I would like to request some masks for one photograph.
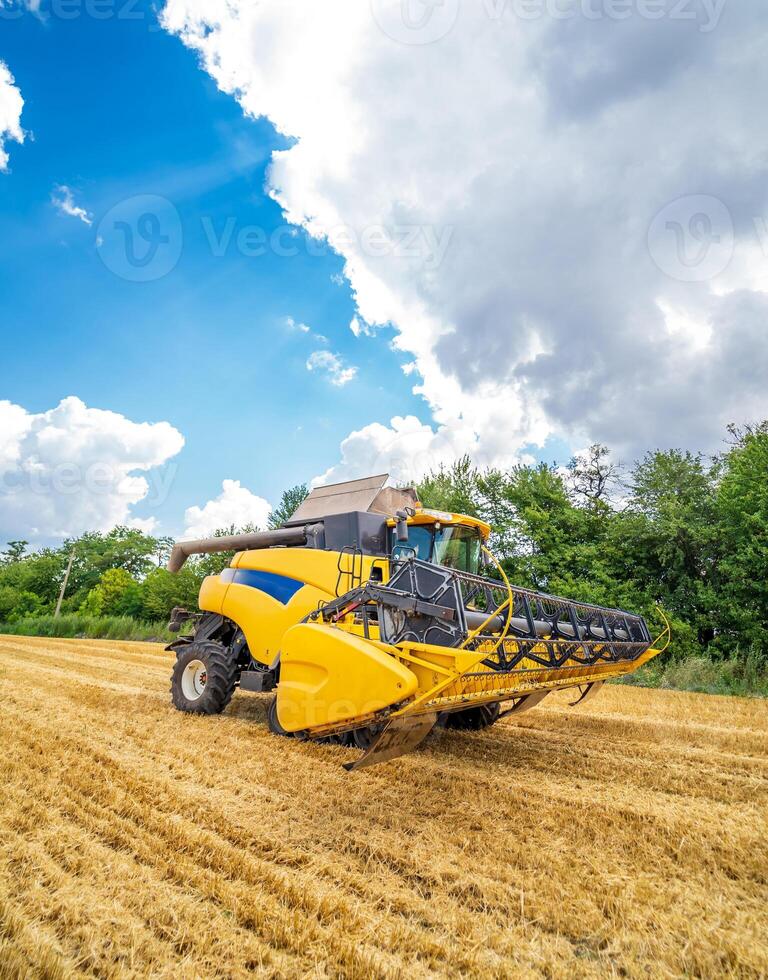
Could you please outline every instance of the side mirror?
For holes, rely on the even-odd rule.
[[[396,520],[396,539],[398,543],[406,543],[409,539],[409,534],[407,520],[408,516],[406,512],[402,510],[398,510],[395,514]]]

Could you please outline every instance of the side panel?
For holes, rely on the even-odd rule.
[[[252,656],[262,664],[270,665],[278,654],[286,630],[298,623],[322,601],[328,601],[336,596],[337,581],[341,595],[355,585],[350,574],[343,574],[339,583],[339,560],[346,572],[351,568],[351,556],[312,549],[294,548],[276,548],[260,551],[242,552],[235,556],[231,566],[217,577],[224,592],[219,611],[232,620],[243,630]],[[359,555],[357,569],[365,580],[370,574],[372,558],[363,558],[362,569]]]
[[[228,588],[228,584],[218,575],[209,575],[203,581],[200,590],[198,604],[200,609],[204,611],[220,614],[222,613],[222,608]]]
[[[413,696],[417,688],[417,679],[410,670],[393,657],[366,640],[337,628],[315,624],[300,624],[290,629],[283,638],[280,679],[277,696],[278,720],[285,730],[293,732],[360,719]]]

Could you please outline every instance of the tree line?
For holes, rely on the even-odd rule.
[[[517,466],[507,470],[476,467],[468,457],[430,473],[416,485],[423,505],[480,517],[493,526],[492,546],[513,583],[584,601],[617,606],[645,614],[656,625],[659,605],[673,625],[673,653],[681,657],[704,653],[721,658],[750,653],[768,662],[768,421],[756,426],[730,427],[723,451],[714,457],[678,450],[650,452],[627,469],[616,463],[607,447],[596,445],[565,467],[545,464]],[[106,533],[90,532],[63,542],[61,546],[29,553],[25,541],[11,541],[0,555],[0,625],[53,613],[70,556],[73,562],[61,612],[98,616],[124,616],[140,621],[160,621],[177,605],[195,608],[201,580],[228,564],[229,554],[191,558],[178,575],[170,575],[164,567],[173,541],[123,526]],[[268,521],[273,528],[288,517],[307,493],[306,485],[287,489]],[[236,528],[222,528],[217,534],[235,533]]]
[[[118,526],[107,533],[88,532],[78,537],[68,538],[57,548],[47,547],[29,554],[27,540],[11,540],[0,554],[0,625],[12,626],[21,621],[54,614],[70,559],[72,563],[61,607],[62,614],[79,614],[90,617],[125,617],[146,622],[166,621],[174,605],[195,609],[200,585],[206,575],[217,573],[229,563],[232,553],[192,557],[178,575],[171,575],[165,567],[174,542],[172,538],[153,536],[127,526]],[[309,491],[305,484],[285,491],[278,506],[270,514],[269,527],[277,527],[292,514]],[[234,525],[214,531],[214,537],[257,530],[253,524],[238,529]]]

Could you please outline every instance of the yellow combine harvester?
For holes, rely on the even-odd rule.
[[[475,518],[421,508],[413,491],[385,487],[387,475],[314,490],[285,525],[278,530],[180,543],[174,547],[168,569],[178,572],[189,555],[236,550],[231,566],[202,582],[194,633],[170,644],[178,656],[172,677],[173,704],[182,711],[207,714],[221,713],[237,689],[275,693],[268,711],[269,726],[276,734],[337,742],[364,750],[365,755],[345,768],[352,769],[391,759],[417,746],[436,724],[467,730],[487,727],[504,715],[529,710],[555,689],[576,688],[576,704],[595,694],[607,679],[632,672],[657,654],[644,619],[627,612],[580,603],[512,586],[486,547],[490,526]],[[191,613],[178,608],[170,624],[177,631]]]

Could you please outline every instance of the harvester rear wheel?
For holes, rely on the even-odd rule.
[[[179,652],[171,677],[171,689],[173,705],[179,710],[191,713],[211,715],[221,713],[229,703],[235,691],[238,671],[236,659],[230,656],[225,648],[216,641],[191,642]]]
[[[498,720],[500,712],[500,703],[482,705],[455,712],[446,713],[441,721],[445,728],[455,730],[481,730],[491,726]]]

